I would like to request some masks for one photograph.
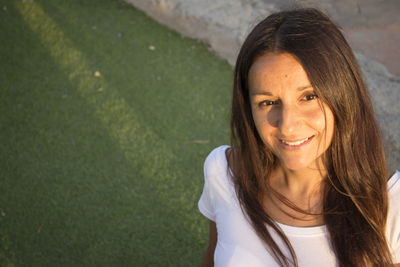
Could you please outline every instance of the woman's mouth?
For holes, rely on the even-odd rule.
[[[289,148],[297,148],[309,143],[312,139],[315,136],[311,136],[300,140],[295,141],[291,141],[282,139],[279,139],[279,140],[284,147]]]

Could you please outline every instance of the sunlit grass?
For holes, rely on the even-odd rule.
[[[207,238],[207,222],[199,213],[196,206],[202,187],[202,163],[208,152],[215,146],[228,143],[228,117],[231,68],[224,62],[214,57],[205,46],[196,41],[187,39],[155,23],[122,1],[0,1],[0,38],[1,42],[0,63],[6,67],[0,74],[0,141],[2,145],[0,162],[0,266],[198,266]]]
[[[100,71],[94,69],[90,69],[87,58],[73,46],[72,42],[64,35],[62,31],[51,18],[47,16],[39,4],[32,2],[30,3],[18,3],[17,7],[25,21],[36,35],[63,72],[68,74],[69,81],[77,87],[75,88],[93,109],[96,117],[102,122],[112,138],[123,152],[128,161],[135,160],[139,152],[143,160],[148,163],[147,169],[149,177],[154,176],[157,172],[154,166],[159,166],[157,160],[159,160],[163,167],[167,167],[171,164],[168,160],[173,154],[169,153],[166,148],[164,143],[148,128],[146,124],[140,122],[135,111],[129,107],[124,98],[118,95],[118,91],[114,90],[107,83]],[[179,173],[180,169],[175,171]]]

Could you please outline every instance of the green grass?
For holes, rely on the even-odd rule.
[[[11,1],[0,0],[0,266],[198,266],[207,241],[208,221],[196,210],[203,183],[202,164],[208,153],[215,147],[229,142],[229,113],[232,70],[230,66],[210,53],[205,45],[182,36],[157,23],[121,0],[93,0]]]

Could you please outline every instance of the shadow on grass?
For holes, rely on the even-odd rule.
[[[4,30],[9,42],[1,57],[2,62],[11,66],[2,76],[0,132],[3,148],[0,154],[0,211],[0,263],[19,266],[187,266],[198,265],[207,237],[206,221],[197,211],[196,203],[202,188],[202,161],[213,146],[227,142],[227,109],[230,101],[225,99],[229,91],[230,67],[210,55],[204,46],[180,36],[156,24],[139,12],[120,1],[76,2],[54,1],[50,3],[36,1],[8,6],[6,21],[13,26]],[[148,49],[151,44],[156,50]]]

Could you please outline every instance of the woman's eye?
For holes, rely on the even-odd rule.
[[[307,95],[304,97],[306,101],[310,101],[318,98],[319,97],[315,94],[311,94]]]
[[[259,105],[260,107],[264,106],[268,106],[275,105],[277,102],[278,101],[266,100],[259,103]]]

